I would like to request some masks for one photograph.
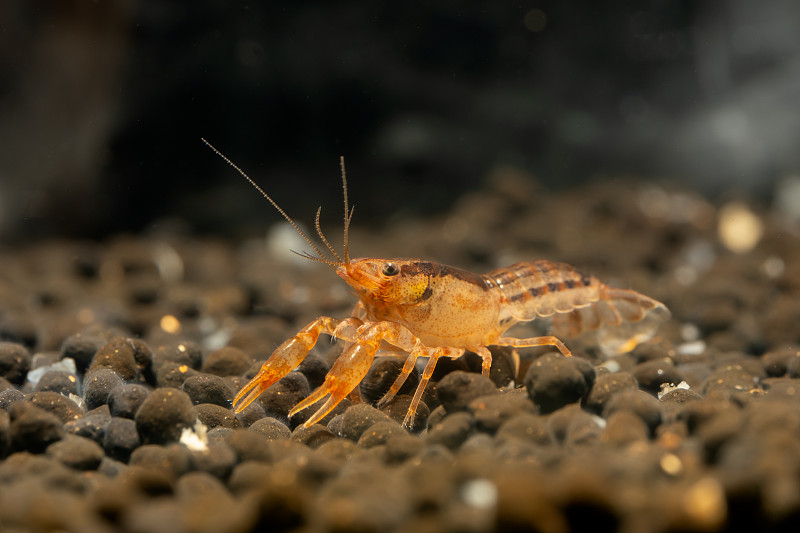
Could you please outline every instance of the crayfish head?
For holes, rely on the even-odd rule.
[[[429,298],[432,293],[432,278],[438,273],[439,265],[433,262],[399,259],[363,258],[352,260],[348,265],[342,265],[337,268],[337,274],[357,291],[362,301],[369,306],[392,306],[415,305]]]

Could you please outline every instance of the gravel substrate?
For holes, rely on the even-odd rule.
[[[347,399],[320,424],[304,428],[312,409],[288,418],[288,410],[318,386],[342,345],[322,340],[303,364],[236,417],[231,409],[232,396],[254,375],[272,349],[318,315],[346,317],[355,298],[325,266],[300,262],[287,249],[303,249],[281,230],[268,238],[234,242],[169,233],[115,238],[103,243],[49,242],[4,251],[0,271],[0,505],[1,531],[239,532],[269,530],[382,532],[601,531],[643,532],[800,529],[800,231],[778,214],[733,201],[734,218],[689,192],[611,182],[553,195],[536,190],[511,171],[497,170],[487,191],[462,198],[445,217],[399,221],[381,230],[352,229],[353,255],[424,257],[479,272],[527,259],[543,258],[568,262],[615,286],[632,288],[665,302],[674,315],[653,340],[624,355],[605,358],[589,338],[569,343],[576,357],[571,361],[548,349],[526,350],[517,376],[508,352],[497,349],[490,379],[480,375],[480,359],[471,353],[455,361],[442,361],[423,399],[412,433],[399,426],[419,376],[415,372],[397,398],[381,409]],[[363,398],[375,404],[400,370],[400,362],[381,357],[361,386]],[[523,337],[543,330],[535,322],[517,333]]]

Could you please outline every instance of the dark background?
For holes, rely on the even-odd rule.
[[[777,182],[800,169],[800,4],[790,1],[723,1],[577,2],[524,0],[517,2],[436,1],[411,4],[384,1],[310,2],[12,0],[0,4],[0,233],[6,241],[57,235],[100,238],[115,232],[151,230],[167,219],[185,220],[193,231],[228,233],[247,227],[260,231],[276,219],[269,206],[199,141],[204,136],[244,168],[297,219],[310,221],[316,206],[323,203],[328,217],[340,219],[339,154],[346,157],[357,223],[379,223],[399,213],[429,213],[444,210],[464,191],[480,188],[490,169],[507,164],[534,176],[546,190],[567,187],[592,179],[616,176],[676,181],[712,197],[741,192],[769,201]]]

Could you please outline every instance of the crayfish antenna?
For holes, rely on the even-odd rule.
[[[253,180],[239,167],[204,138],[201,138],[202,141],[249,182],[260,194],[270,202],[273,206],[290,224],[313,250],[318,255],[314,256],[306,252],[301,253],[295,252],[302,257],[314,261],[324,263],[335,269],[339,267],[342,263],[340,258],[325,238],[321,231],[319,224],[319,209],[317,214],[316,225],[318,234],[326,246],[332,253],[337,261],[333,261],[327,258],[306,234],[282,208]],[[346,263],[350,261],[347,256],[347,246],[345,243],[345,253]],[[347,206],[346,191],[345,185],[345,206]],[[347,228],[344,233],[347,234]]]
[[[349,230],[350,222],[353,216],[354,208],[350,208],[348,204],[348,192],[344,156],[340,156],[340,163],[342,176],[342,180],[344,203],[344,230],[343,241],[344,263],[344,267],[349,267],[350,262],[349,249]]]

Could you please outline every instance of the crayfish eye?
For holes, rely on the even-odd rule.
[[[386,276],[393,276],[398,275],[400,271],[398,267],[393,263],[389,262],[383,265],[382,274]]]

